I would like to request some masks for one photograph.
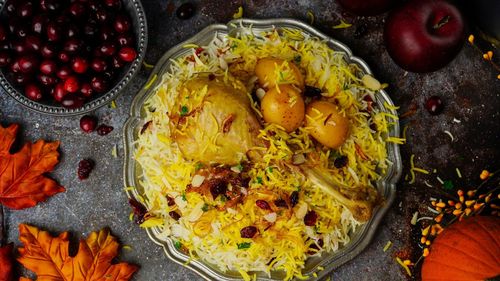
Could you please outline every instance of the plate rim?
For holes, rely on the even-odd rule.
[[[124,181],[125,187],[133,187],[133,189],[127,188],[126,193],[129,198],[137,198],[139,192],[136,187],[134,178],[135,164],[133,153],[134,130],[141,124],[141,110],[145,101],[154,91],[155,86],[161,81],[158,76],[167,68],[169,59],[187,52],[184,46],[204,39],[211,38],[220,32],[228,34],[233,30],[241,25],[256,28],[289,27],[298,28],[305,32],[324,40],[336,47],[346,54],[348,61],[359,65],[366,74],[373,74],[367,63],[359,57],[355,56],[347,45],[325,34],[311,26],[299,20],[288,18],[266,19],[252,19],[243,18],[232,20],[226,24],[211,24],[193,36],[170,48],[158,61],[145,84],[148,88],[143,87],[134,98],[130,110],[130,115],[123,128],[124,150]],[[387,142],[387,152],[392,155],[392,164],[383,177],[377,184],[378,189],[384,190],[384,204],[377,207],[371,219],[358,230],[354,239],[343,248],[348,252],[340,251],[332,255],[329,260],[324,260],[315,265],[313,269],[305,273],[312,280],[319,280],[329,274],[335,269],[358,256],[372,241],[383,218],[395,199],[396,191],[396,185],[402,173],[402,162],[398,144],[391,142]],[[221,275],[204,262],[200,260],[191,261],[186,264],[187,256],[175,249],[171,238],[164,240],[157,237],[157,231],[153,228],[147,228],[146,231],[150,239],[155,243],[162,246],[167,257],[171,260],[195,272],[206,280],[217,280],[234,281],[243,279],[225,275]],[[381,98],[376,100],[381,106],[385,101],[390,105],[394,105],[387,92],[382,89],[377,92]],[[396,121],[389,135],[399,137],[400,133],[400,124]],[[259,280],[279,280],[272,278],[259,276]],[[388,112],[397,115],[396,110],[384,108]],[[320,271],[316,270],[320,265],[326,269]],[[314,271],[317,276],[312,276]]]

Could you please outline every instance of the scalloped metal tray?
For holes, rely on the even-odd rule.
[[[401,174],[402,168],[401,158],[398,145],[387,142],[388,158],[391,162],[386,174],[377,183],[378,190],[385,200],[383,205],[376,208],[371,219],[354,233],[351,236],[351,242],[334,253],[326,253],[319,257],[310,258],[306,262],[303,274],[309,276],[311,280],[318,280],[326,276],[333,270],[355,257],[369,245],[379,224],[395,198],[396,184]],[[190,43],[201,45],[206,45],[216,36],[224,36],[228,34],[235,34],[242,31],[241,26],[250,26],[256,32],[285,27],[299,29],[306,33],[325,40],[332,49],[345,53],[345,59],[350,63],[358,64],[366,74],[371,74],[370,68],[363,60],[353,55],[351,50],[344,44],[327,36],[308,25],[293,19],[270,19],[266,20],[238,19],[230,22],[226,25],[218,24],[209,26],[191,38],[175,46],[165,53],[159,61],[151,74],[150,79],[155,75],[160,78],[170,67],[170,59],[174,59],[187,54],[189,50],[181,46]],[[143,105],[150,96],[155,94],[154,89],[161,79],[156,79],[149,89],[142,89],[135,98],[132,104],[130,116],[124,127],[125,160],[124,167],[124,182],[126,187],[135,187],[131,190],[127,189],[127,196],[135,198],[143,191],[138,179],[140,168],[136,163],[133,156],[135,148],[134,143],[144,122],[142,118],[144,114]],[[199,260],[192,260],[187,264],[189,257],[175,248],[171,239],[160,239],[158,229],[152,228],[145,231],[154,242],[163,247],[168,258],[177,263],[189,268],[207,280],[241,280],[240,274],[236,272],[221,272],[214,266]],[[380,90],[376,97],[376,101],[380,108],[389,113],[397,115],[396,111],[384,109],[383,103],[394,104],[384,90]],[[283,272],[275,271],[269,277],[263,273],[256,272],[259,280],[282,280],[284,276]],[[389,136],[399,136],[399,125],[397,122],[389,131]],[[321,266],[325,270],[317,270]],[[312,276],[315,272],[317,277]]]

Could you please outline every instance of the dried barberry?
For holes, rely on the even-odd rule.
[[[280,199],[275,200],[274,203],[276,206],[277,207],[289,208],[288,207],[288,206],[287,202],[283,199],[280,198]]]
[[[174,220],[178,221],[180,218],[181,217],[180,214],[175,211],[171,211],[169,212],[170,218],[171,216]]]
[[[135,218],[135,223],[140,224],[141,224],[144,222],[144,218],[147,212],[147,209],[140,203],[135,199],[134,198],[130,198],[129,201],[129,205],[132,207]]]
[[[95,165],[94,161],[90,159],[84,159],[79,162],[77,173],[80,180],[83,180],[88,178]]]
[[[253,238],[257,232],[257,228],[254,226],[249,226],[242,228],[240,232],[241,238]]]
[[[171,206],[175,205],[175,201],[174,198],[170,197],[171,196],[166,196],[168,206]]]
[[[309,86],[306,85],[305,88],[304,95],[310,97],[317,97],[321,96],[322,91],[321,90],[321,89],[315,87]]]
[[[290,202],[292,209],[299,201],[299,192],[297,191],[293,191],[290,196]]]
[[[334,160],[334,166],[339,169],[345,167],[348,163],[348,158],[345,156],[340,156]]]
[[[105,124],[101,125],[97,128],[97,134],[103,136],[108,134],[112,131],[113,131],[114,128],[112,126],[104,125]]]
[[[256,203],[256,205],[260,208],[264,210],[269,210],[271,209],[270,206],[267,201],[263,200],[257,200]]]
[[[210,191],[213,199],[217,198],[219,195],[224,194],[226,193],[227,189],[227,182],[221,180],[216,182],[210,187]]]
[[[310,211],[305,215],[304,220],[304,224],[307,226],[314,226],[316,224],[317,218],[317,213],[314,211]]]

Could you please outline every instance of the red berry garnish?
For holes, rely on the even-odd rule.
[[[44,60],[40,65],[40,71],[44,74],[49,75],[55,73],[57,66],[55,62],[50,60]]]
[[[171,211],[169,212],[170,218],[171,216],[174,220],[178,221],[180,218],[181,217],[178,212],[174,211]]]
[[[316,224],[317,218],[317,213],[314,211],[310,211],[305,215],[304,220],[304,224],[307,226],[314,226]]]
[[[86,60],[80,57],[76,57],[78,58],[73,59],[72,66],[73,71],[77,73],[82,74],[86,72],[88,68],[88,64]]]
[[[56,84],[56,85],[52,91],[52,95],[55,100],[59,102],[62,102],[64,98],[68,93],[65,89],[64,87],[64,83],[63,82]]]
[[[83,180],[88,178],[95,165],[94,161],[90,159],[84,159],[79,162],[78,167],[77,173],[80,180]]]
[[[93,132],[96,129],[97,125],[97,119],[95,116],[85,115],[80,120],[80,126],[81,130],[87,133]]]
[[[108,134],[112,131],[113,131],[114,128],[112,126],[104,125],[105,124],[101,125],[97,128],[97,134],[103,136]]]
[[[137,53],[134,48],[128,47],[122,47],[124,48],[120,49],[119,54],[120,59],[126,62],[131,62],[137,57]]]
[[[79,89],[79,83],[78,79],[74,76],[71,76],[67,78],[64,83],[64,88],[67,92],[72,93],[76,93]]]
[[[257,232],[257,228],[254,226],[248,226],[246,227],[245,227],[240,230],[240,234],[241,238],[253,238]]]
[[[426,100],[425,107],[431,115],[437,115],[441,113],[444,107],[443,103],[441,98],[437,96],[432,96]]]
[[[257,200],[256,203],[256,205],[260,208],[264,210],[269,210],[271,209],[270,206],[267,201],[263,200]]]
[[[81,94],[86,97],[89,97],[93,95],[94,91],[90,83],[86,82],[84,83],[82,83],[80,91]]]
[[[74,109],[82,107],[85,101],[85,97],[84,97],[80,95],[73,94],[69,93],[71,94],[66,95],[61,102],[61,104],[62,106],[70,109]]]
[[[43,96],[42,93],[42,92],[39,87],[33,84],[29,84],[31,85],[27,85],[25,89],[25,94],[28,98],[32,100],[37,101],[41,100]]]

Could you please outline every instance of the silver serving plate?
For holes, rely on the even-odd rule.
[[[71,116],[83,114],[92,111],[105,105],[115,99],[138,72],[144,59],[147,45],[147,25],[145,12],[140,0],[123,0],[123,8],[132,19],[137,50],[137,58],[132,62],[118,74],[119,79],[111,90],[103,94],[97,95],[85,103],[82,107],[74,109],[68,109],[52,101],[45,101],[37,102],[29,99],[7,80],[2,71],[0,69],[0,85],[4,88],[5,92],[21,104],[31,110],[49,115],[60,116]],[[3,10],[6,0],[0,0],[0,12]]]
[[[140,173],[140,168],[136,163],[133,156],[135,148],[134,143],[145,121],[144,103],[151,96],[155,94],[154,88],[160,83],[161,76],[170,69],[171,60],[189,54],[189,50],[182,46],[191,42],[198,45],[206,45],[217,35],[235,34],[243,31],[240,26],[251,26],[256,33],[272,29],[285,27],[299,29],[308,34],[325,40],[332,49],[345,53],[345,59],[350,63],[357,64],[367,75],[372,73],[366,63],[358,57],[353,56],[352,51],[344,44],[327,36],[308,25],[293,19],[270,19],[266,20],[238,19],[230,22],[226,25],[218,24],[210,25],[191,38],[175,46],[165,53],[153,70],[150,79],[155,75],[159,78],[147,89],[142,89],[133,101],[129,118],[126,122],[124,128],[125,155],[124,172],[125,187],[133,187],[133,189],[127,189],[127,196],[137,199],[142,190],[138,177]],[[384,203],[376,208],[371,219],[351,235],[351,242],[334,253],[326,253],[319,257],[309,258],[306,262],[303,274],[309,276],[311,280],[318,280],[328,275],[331,271],[352,259],[367,247],[372,239],[379,224],[395,198],[396,183],[400,177],[402,169],[401,158],[398,145],[387,142],[388,158],[391,162],[386,173],[377,183],[377,189],[384,199]],[[212,265],[199,260],[192,260],[188,263],[189,256],[176,249],[171,239],[159,239],[159,228],[151,228],[145,230],[153,241],[164,248],[167,257],[177,263],[189,268],[207,280],[241,280],[241,275],[237,272],[222,272]],[[385,90],[380,90],[376,97],[376,101],[380,109],[397,116],[397,111],[385,109],[384,103],[393,104]],[[270,278],[263,272],[256,272],[259,280],[281,280],[285,277],[282,271],[273,271]],[[389,134],[391,136],[399,136],[399,125],[396,121]],[[323,266],[324,270],[317,270]],[[317,277],[312,276],[315,272]]]

